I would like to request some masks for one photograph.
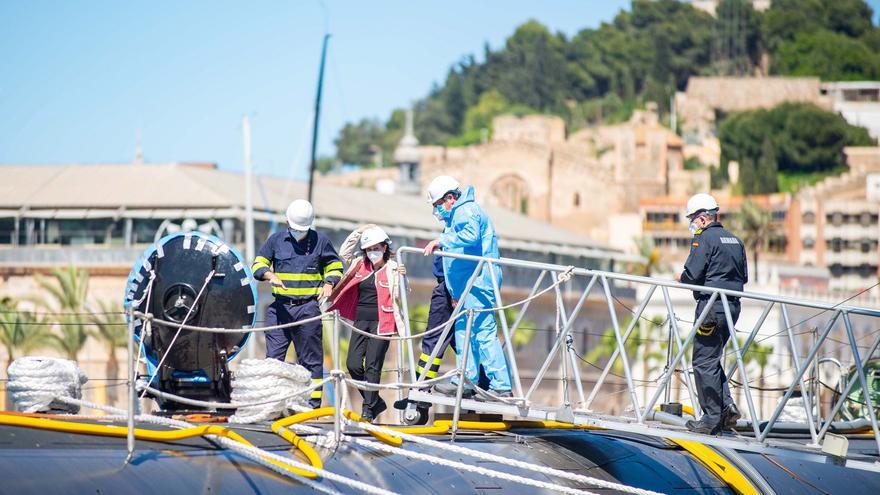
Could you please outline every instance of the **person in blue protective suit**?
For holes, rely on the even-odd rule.
[[[320,316],[319,299],[326,299],[331,293],[334,285],[341,280],[343,265],[330,241],[325,235],[311,228],[314,221],[314,209],[307,200],[294,200],[287,209],[287,217],[289,228],[271,235],[260,249],[252,267],[255,279],[270,282],[275,301],[267,309],[265,326],[283,325]],[[323,379],[323,336],[321,320],[316,320],[300,325],[266,332],[267,357],[283,361],[292,340],[299,364],[310,371],[313,383]],[[320,407],[323,395],[321,388],[311,392],[309,403],[312,408]]]
[[[438,248],[445,252],[493,258],[499,258],[497,239],[493,223],[486,213],[474,200],[474,189],[469,186],[462,191],[458,182],[450,176],[439,176],[432,181],[428,189],[428,200],[432,204],[435,217],[445,223],[444,233],[425,247],[424,254],[429,255]],[[472,397],[475,393],[470,383],[478,383],[480,365],[488,376],[490,390],[499,397],[511,397],[511,383],[507,364],[497,332],[493,311],[474,312],[469,354],[465,374],[468,381],[464,386],[464,397]],[[477,266],[476,261],[443,257],[443,270],[446,286],[453,302],[462,299],[464,311],[492,308],[495,304],[491,269],[500,288],[502,277],[500,266],[483,266],[476,276],[472,289],[465,295],[464,291]],[[466,327],[466,315],[455,321],[456,353],[460,363],[465,345]],[[435,392],[446,395],[454,395],[458,389],[456,383],[441,383],[434,387]]]
[[[440,365],[447,349],[451,346],[455,354],[456,351],[454,329],[443,335],[444,331],[435,331],[424,337],[421,342],[421,353],[416,370],[416,376],[420,379],[430,380],[438,376]],[[446,285],[443,269],[442,257],[436,255],[432,268],[432,274],[436,280],[436,284],[431,294],[426,330],[436,329],[448,321],[451,317],[454,309],[449,291]],[[420,422],[415,424],[426,424],[431,403],[425,402],[419,402],[417,407],[421,415]],[[485,389],[489,388],[489,380],[485,373],[484,367],[480,366],[478,387]],[[405,398],[395,402],[394,407],[401,410],[405,409],[410,401]],[[435,349],[438,348],[433,361],[431,356]]]

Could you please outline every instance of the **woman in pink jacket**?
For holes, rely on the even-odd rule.
[[[374,225],[364,225],[348,236],[340,249],[340,255],[349,268],[333,290],[331,310],[336,308],[342,317],[353,321],[354,326],[363,332],[383,336],[394,335],[403,323],[398,304],[399,288],[398,276],[406,271],[392,259],[391,242],[384,230]],[[379,384],[385,356],[391,341],[369,337],[352,331],[346,362],[349,373],[356,380],[363,380]],[[376,391],[361,391],[363,402],[362,417],[367,421],[371,422],[388,407]]]

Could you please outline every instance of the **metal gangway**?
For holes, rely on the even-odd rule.
[[[334,387],[334,434],[338,441],[346,423],[342,413],[348,405],[348,386],[369,390],[397,390],[399,400],[408,399],[408,406],[401,413],[401,423],[412,424],[419,402],[452,408],[452,441],[464,411],[543,421],[552,421],[680,441],[693,441],[722,449],[765,453],[802,451],[806,455],[841,455],[822,452],[827,437],[855,422],[836,421],[857,382],[863,391],[867,418],[857,425],[871,433],[880,453],[880,432],[865,370],[868,360],[877,355],[880,344],[880,310],[843,304],[836,304],[683,284],[668,280],[577,267],[505,258],[495,259],[437,251],[433,255],[474,261],[475,268],[459,301],[463,301],[483,269],[489,267],[496,307],[479,310],[495,312],[511,377],[513,398],[502,398],[474,387],[482,400],[463,398],[466,362],[475,310],[456,305],[449,320],[435,328],[413,333],[409,311],[407,275],[401,274],[401,304],[405,323],[396,336],[369,336],[394,341],[398,364],[395,383],[372,384],[351,379],[342,369],[341,341],[345,333],[360,331],[333,311],[318,316],[329,333],[332,368],[327,377],[295,393],[301,395],[331,382]],[[732,298],[761,309],[751,329],[733,331],[726,348],[727,376],[733,386],[739,384],[745,401],[743,425],[750,431],[716,436],[693,434],[681,426],[681,418],[657,410],[662,398],[666,403],[675,377],[684,384],[696,419],[700,410],[690,366],[689,350],[697,331],[716,301],[720,301],[729,328],[736,329],[731,311]],[[647,401],[641,401],[626,345],[638,337],[635,330],[651,302],[664,309],[665,321],[655,326],[658,339],[667,343],[665,367]],[[137,369],[143,349],[135,349],[135,328],[142,325],[148,333],[152,322],[187,331],[220,333],[255,332],[299,326],[303,321],[273,327],[211,328],[166,321],[134,309],[129,307],[127,426],[129,456],[134,450],[134,428],[139,392],[161,393],[137,382]],[[580,372],[580,355],[571,335],[589,300],[609,321],[616,346],[591,388]],[[533,378],[522,376],[512,341],[535,302],[551,300],[557,317],[552,343]],[[750,347],[769,337],[776,337],[788,346],[787,371],[776,375],[782,396],[768,417],[756,407],[754,384],[759,378],[744,362]],[[466,319],[463,361],[438,378],[427,378],[429,365],[418,374],[415,359],[421,352],[419,341],[431,333],[441,333],[441,342],[460,318]],[[838,397],[824,414],[813,387],[822,361],[850,363],[857,372],[840,384]],[[601,409],[615,362],[621,362],[628,409],[622,414]],[[526,298],[505,302],[493,266],[534,280]],[[810,441],[806,444],[776,433],[784,411],[801,410]],[[560,367],[563,399],[560,403],[541,404],[537,394],[542,384],[552,382],[549,371],[554,364]],[[710,294],[709,301],[692,322],[680,316],[694,313],[694,301],[676,301],[672,294],[696,291]],[[160,395],[179,402],[208,408],[233,409],[254,404],[205,402],[164,394]],[[396,255],[401,264],[426,262],[422,248],[400,247]],[[431,386],[458,375],[458,388],[455,398],[430,392]],[[846,466],[880,472],[880,462],[873,460],[846,458]],[[637,301],[632,308],[620,302],[621,289],[634,289]],[[871,329],[858,337],[852,320],[858,319]],[[801,330],[807,323],[821,320],[825,324],[807,332]],[[505,309],[516,309],[518,313],[513,322],[507,321]],[[435,347],[428,363],[438,358],[439,347]],[[622,324],[619,314],[629,313],[629,321]],[[807,312],[808,318],[794,319],[792,315]],[[748,335],[741,346],[737,333]],[[797,391],[802,395],[802,402],[792,400]],[[142,297],[149,298],[151,283]],[[870,345],[859,344],[870,337]]]
[[[796,446],[819,453],[826,438],[839,424],[836,420],[856,382],[867,392],[866,364],[880,346],[880,310],[769,295],[682,284],[675,281],[508,258],[493,259],[437,251],[434,255],[473,261],[477,265],[459,301],[470,292],[481,270],[488,267],[496,302],[495,313],[511,375],[513,398],[501,398],[477,388],[482,400],[463,398],[464,373],[474,312],[455,305],[452,318],[440,327],[413,334],[409,314],[404,315],[406,326],[397,338],[398,368],[398,382],[426,382],[429,366],[417,374],[415,360],[420,353],[419,339],[432,332],[442,332],[441,341],[452,331],[455,319],[466,318],[466,336],[462,361],[449,373],[459,376],[456,398],[429,392],[429,387],[400,388],[399,397],[411,400],[402,420],[412,420],[417,401],[453,407],[453,436],[462,410],[537,420],[552,420],[585,426],[681,440],[689,440],[724,448],[768,452],[775,448],[792,448],[793,442],[771,437],[785,409],[802,409],[811,442]],[[696,419],[701,415],[690,365],[689,346],[715,302],[720,301],[731,333],[725,351],[728,381],[738,378],[746,404],[740,407],[749,426],[749,435],[702,436],[658,421],[661,396],[669,401],[669,390],[675,375],[685,384]],[[572,336],[575,323],[590,296],[604,303],[617,345],[591,389],[582,377]],[[645,319],[645,308],[653,302],[665,308],[665,320],[657,329],[659,340],[668,341],[666,365],[648,401],[640,401],[633,370],[626,349],[638,322]],[[513,338],[533,302],[541,297],[554,299],[558,316],[553,344],[529,385],[520,373]],[[752,345],[770,335],[787,343],[789,369],[785,376],[778,375],[782,396],[770,415],[764,418],[756,406],[754,386],[759,377],[746,366],[744,357]],[[857,372],[844,383],[830,411],[823,415],[808,374],[815,374],[821,357],[833,353],[839,361],[852,363]],[[625,415],[603,413],[597,402],[617,360],[621,361],[630,407]],[[505,305],[493,266],[529,274],[535,280],[526,298]],[[563,402],[559,404],[538,404],[534,396],[554,364],[562,369]],[[760,305],[760,315],[750,330],[736,330],[731,312],[731,298],[739,298],[742,305]],[[710,301],[692,322],[680,316],[694,313],[695,301],[676,307],[669,292],[678,289],[708,293]],[[621,304],[615,290],[621,286],[638,289],[639,299],[634,308],[623,306],[631,313],[628,324],[622,325],[614,303]],[[879,449],[880,433],[870,392],[865,395],[868,424]],[[398,261],[405,266],[409,258],[424,256],[422,248],[402,247],[397,250]],[[866,319],[873,330],[857,337],[852,319]],[[822,327],[806,332],[799,329],[819,316],[826,321]],[[513,322],[506,321],[505,310],[512,307],[520,311]],[[403,312],[408,312],[407,290],[401,290]],[[573,306],[565,301],[573,286],[584,288],[574,291]],[[809,312],[808,318],[795,321],[791,314]],[[791,401],[797,390],[802,394],[803,401]],[[737,332],[747,335],[743,344],[737,339]],[[439,345],[427,362],[435,362]],[[860,345],[858,341],[870,338],[870,345]],[[406,276],[401,276],[402,287],[406,287]],[[572,385],[576,395],[572,399],[569,389]],[[845,335],[845,340],[833,337],[839,333]]]

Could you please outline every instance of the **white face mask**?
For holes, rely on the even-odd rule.
[[[299,242],[306,238],[308,234],[308,230],[304,231],[296,231],[298,230],[289,229],[289,230],[291,234],[297,242]]]
[[[380,251],[367,251],[366,254],[371,263],[376,263],[382,259],[384,255],[384,252]]]
[[[699,229],[695,222],[696,221],[691,221],[689,225],[689,231],[691,235],[695,235]]]

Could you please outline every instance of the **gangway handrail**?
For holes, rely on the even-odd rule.
[[[601,275],[609,279],[640,283],[699,292],[724,294],[729,297],[743,298],[798,306],[824,310],[828,311],[838,309],[849,313],[867,316],[880,317],[880,309],[839,304],[832,304],[810,299],[797,299],[786,296],[780,296],[755,292],[751,292],[688,284],[672,280],[583,268],[540,262],[519,260],[505,257],[491,258],[435,250],[433,255],[465,260],[490,262],[498,265],[561,272],[571,270],[573,274],[585,276]],[[396,249],[401,264],[405,264],[401,254],[412,253],[424,254],[424,249],[408,246],[403,246]]]
[[[735,359],[734,369],[739,373],[754,438],[764,444],[796,388],[804,385],[803,375],[813,364],[813,360],[838,320],[843,321],[851,352],[858,371],[847,383],[843,395],[834,406],[828,418],[823,422],[820,415],[816,417],[817,424],[813,426],[814,416],[810,410],[804,411],[810,423],[811,446],[816,448],[824,438],[832,420],[839,411],[856,380],[868,391],[864,366],[880,345],[880,331],[864,357],[860,355],[850,319],[851,314],[880,319],[880,309],[843,304],[835,304],[776,295],[694,285],[671,280],[618,273],[601,270],[509,258],[494,258],[441,251],[434,251],[432,255],[475,262],[475,268],[462,294],[457,294],[458,304],[451,319],[468,318],[468,327],[474,311],[462,311],[462,303],[480,272],[488,267],[497,306],[490,309],[498,312],[514,390],[514,400],[522,415],[528,417],[532,396],[558,352],[562,355],[563,404],[557,412],[556,420],[576,420],[568,403],[568,368],[566,360],[575,355],[572,345],[566,340],[584,302],[594,287],[598,285],[607,305],[617,349],[585,402],[582,388],[578,389],[581,405],[587,408],[604,382],[615,359],[620,358],[636,424],[643,424],[648,420],[663,390],[668,389],[672,376],[678,371],[679,363],[687,363],[687,349],[694,341],[698,329],[714,306],[720,305],[733,338],[728,340],[729,352]],[[519,315],[513,329],[508,327],[500,309],[525,303],[501,304],[501,290],[494,278],[493,266],[521,268],[538,272],[541,279],[549,272],[557,284],[557,274],[564,273],[589,279],[573,311],[560,321],[558,313],[556,339],[527,393],[523,392],[510,337],[523,317]],[[767,422],[762,422],[753,397],[744,357],[774,307],[783,313],[783,328],[772,335],[787,334],[794,361],[794,376]],[[657,287],[661,287],[668,319],[660,326],[669,329],[669,357],[675,346],[674,358],[669,359],[652,397],[644,404],[639,403],[632,371],[625,352],[625,344],[635,322],[640,319]],[[683,321],[675,315],[668,289],[679,289],[703,294],[709,299],[687,333],[679,335],[678,322]],[[625,332],[621,328],[613,303],[622,304],[611,290],[615,281],[651,286],[635,311],[624,305],[633,316]],[[736,338],[731,302],[738,299],[765,303],[757,323],[742,347]],[[806,358],[799,362],[791,328],[828,311],[831,316],[820,336],[811,344]],[[788,306],[819,310],[816,314],[793,325],[789,321]],[[875,440],[880,450],[880,432],[870,395],[865,393],[868,414]],[[404,246],[397,249],[398,262],[405,266],[407,256],[426,254],[418,247]],[[462,406],[461,384],[464,380],[464,372],[459,362],[459,391],[454,404],[454,418]],[[409,395],[416,400],[431,402],[439,399],[426,392],[414,390]],[[697,403],[690,374],[685,370],[683,380],[693,403]],[[565,314],[564,297],[556,287],[557,310]],[[814,397],[804,390],[804,409],[812,409]],[[412,340],[403,342],[411,358],[415,355]],[[572,366],[573,380],[582,385],[578,367]],[[498,411],[511,412],[508,399]],[[529,295],[534,294],[540,285],[538,279]],[[450,320],[441,340],[453,326]],[[413,378],[424,381],[425,372]],[[404,319],[407,327],[411,324],[407,313]],[[438,345],[430,358],[435,359]],[[402,283],[406,285],[406,276],[401,276]]]

